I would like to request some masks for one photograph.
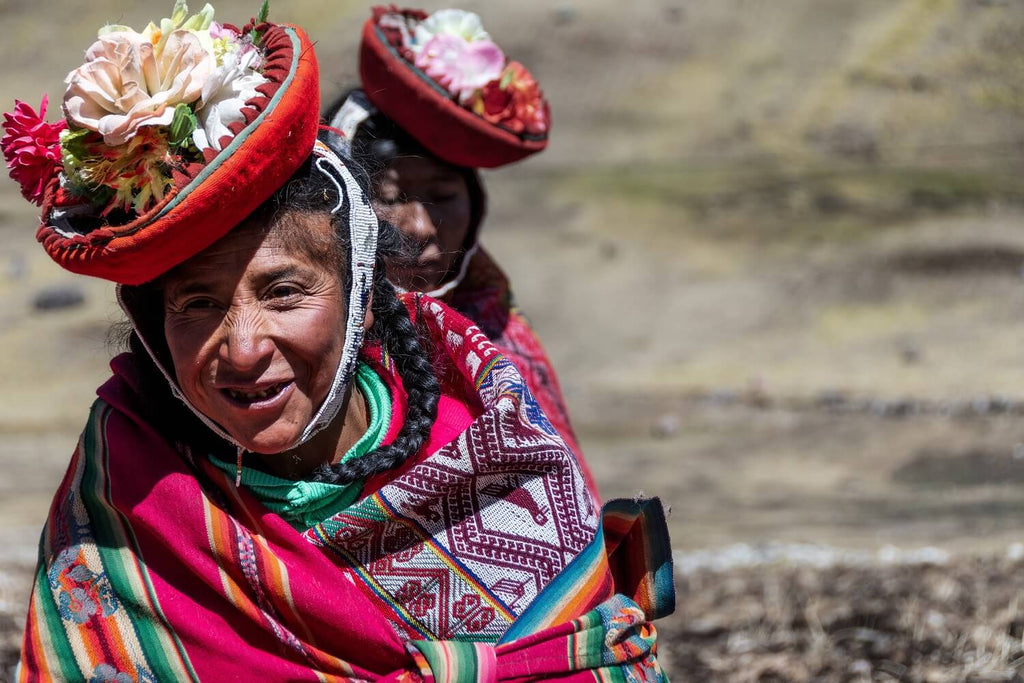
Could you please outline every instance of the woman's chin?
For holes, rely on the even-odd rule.
[[[254,434],[240,430],[229,430],[230,436],[248,452],[270,455],[278,454],[287,451],[293,447],[301,435],[293,429],[278,429],[271,427],[270,429]]]

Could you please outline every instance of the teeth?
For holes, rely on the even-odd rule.
[[[227,389],[227,393],[233,398],[242,401],[254,402],[277,394],[281,388],[281,384],[276,384],[263,390],[255,392],[242,392],[231,389]]]

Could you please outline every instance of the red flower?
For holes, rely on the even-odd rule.
[[[473,110],[490,123],[500,125],[517,134],[545,134],[550,124],[548,106],[538,85],[527,69],[520,62],[510,61],[499,80],[490,81],[480,92],[473,104]]]
[[[483,86],[475,111],[490,123],[499,124],[512,118],[514,114],[512,93],[501,88],[500,79],[496,79]]]
[[[520,123],[528,134],[542,134],[547,132],[549,125],[548,106],[538,85],[528,70],[520,63],[511,60],[502,79],[503,83],[508,82],[508,87],[512,89],[513,100],[515,104],[515,120]]]
[[[57,173],[61,163],[60,132],[66,128],[66,122],[62,120],[52,124],[45,123],[45,118],[48,99],[44,94],[38,115],[26,102],[16,100],[14,112],[5,113],[2,126],[5,131],[0,143],[10,176],[20,184],[22,194],[27,200],[41,205],[46,186]]]

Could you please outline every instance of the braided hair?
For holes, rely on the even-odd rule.
[[[386,275],[385,261],[409,258],[410,244],[393,225],[381,220],[372,294],[373,323],[367,334],[366,343],[379,343],[393,360],[408,397],[408,407],[404,422],[395,440],[349,462],[322,465],[307,476],[315,481],[343,484],[395,468],[416,454],[426,442],[436,417],[441,389],[430,358],[429,342],[409,314]],[[247,219],[267,226],[281,224],[289,240],[303,248],[325,265],[337,269],[345,292],[349,290],[351,275],[348,267],[351,251],[346,211],[330,212],[339,202],[337,187],[308,163]],[[149,403],[146,419],[173,441],[181,441],[183,434],[190,445],[232,461],[231,446],[212,432],[180,401],[174,398],[166,380],[136,331],[132,329],[128,342],[138,374],[139,390]],[[174,367],[163,332],[162,282],[160,278],[144,285],[122,287],[121,297],[160,364],[169,371]],[[330,244],[323,244],[291,218],[310,214],[330,214],[333,239]],[[368,182],[365,173],[353,172],[365,192]]]

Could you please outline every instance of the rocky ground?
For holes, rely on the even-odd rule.
[[[1024,609],[1020,576],[1024,563],[1018,558],[957,559],[941,564],[834,566],[823,568],[778,565],[720,571],[702,570],[678,577],[679,613],[661,628],[667,662],[677,681],[794,682],[827,681],[987,682],[1024,680]]]

